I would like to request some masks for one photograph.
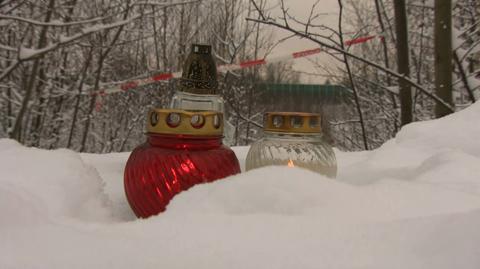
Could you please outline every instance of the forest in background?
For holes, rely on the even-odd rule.
[[[342,150],[374,149],[395,135],[410,115],[410,121],[428,120],[438,116],[438,93],[435,84],[435,7],[433,1],[419,0],[367,0],[363,1],[339,0],[338,28],[334,29],[317,22],[322,18],[321,1],[304,8],[312,10],[310,18],[297,18],[289,14],[288,2],[257,0],[147,1],[102,0],[2,0],[0,7],[0,137],[10,137],[26,145],[44,148],[66,148],[86,152],[129,151],[144,140],[145,114],[153,107],[167,107],[175,89],[175,81],[156,83],[119,93],[102,96],[93,94],[104,88],[132,79],[180,70],[192,43],[211,44],[217,64],[235,63],[243,60],[263,58],[276,48],[274,31],[288,31],[292,38],[304,38],[308,47],[317,44],[341,64],[333,66],[311,60],[316,67],[310,74],[326,77],[330,83],[342,85],[351,92],[341,105],[334,108],[322,109],[322,101],[318,100],[320,109],[325,113],[325,131],[334,144]],[[259,137],[264,109],[257,102],[255,87],[258,83],[299,83],[301,74],[294,70],[290,61],[277,64],[219,74],[220,91],[226,101],[227,120],[235,131],[231,141],[233,145],[246,145]],[[459,0],[452,2],[452,88],[451,110],[459,110],[475,101],[478,96],[479,50],[480,44],[479,5],[476,0]],[[383,38],[355,46],[345,46],[344,40],[373,34]],[[395,23],[400,7],[404,8],[404,31]],[[399,59],[407,59],[408,74],[399,71]],[[406,87],[410,85],[411,98],[405,98]],[[400,51],[408,56],[398,58]],[[399,33],[406,35],[399,39]]]

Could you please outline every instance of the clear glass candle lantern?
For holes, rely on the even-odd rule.
[[[170,108],[197,111],[219,111],[224,113],[224,118],[227,117],[224,107],[225,103],[218,90],[217,71],[216,64],[211,52],[211,45],[193,44],[190,52],[183,66],[182,77],[178,80],[177,89],[170,104]],[[226,120],[224,128],[224,143],[228,144],[232,144],[235,130],[234,126],[230,124]]]
[[[191,112],[182,110],[164,109],[155,109],[149,113],[147,124],[147,142],[135,149],[131,154],[126,164],[124,176],[124,185],[127,198],[130,205],[137,217],[145,218],[159,213],[165,210],[168,203],[176,194],[189,188],[196,184],[217,180],[240,172],[239,163],[233,151],[222,144],[223,124],[222,113],[214,111]]]
[[[337,168],[336,158],[332,148],[322,137],[321,126],[320,124],[321,118],[319,114],[311,113],[289,112],[269,112],[265,114],[264,137],[252,144],[248,153],[246,161],[246,170],[272,165],[280,165],[292,167],[302,167],[327,176],[332,178],[336,178]]]
[[[211,53],[211,46],[198,44],[193,44],[191,51],[185,62],[183,67],[182,76],[179,81],[176,93],[174,95],[170,106],[171,108],[189,110],[207,110],[224,112],[224,100],[218,93],[217,71],[215,62]]]

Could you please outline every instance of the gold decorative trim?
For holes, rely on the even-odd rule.
[[[168,134],[177,134],[201,136],[219,136],[223,135],[223,113],[215,111],[188,111],[177,109],[153,109],[148,113],[147,122],[147,133]]]
[[[266,112],[265,117],[264,130],[271,132],[298,133],[321,133],[321,115],[317,113],[293,112]]]

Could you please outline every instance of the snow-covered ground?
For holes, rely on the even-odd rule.
[[[352,153],[337,152],[339,167],[338,179],[332,180],[299,168],[271,167],[255,170],[212,183],[197,186],[176,196],[164,214],[144,220],[136,220],[124,198],[122,170],[129,153],[103,154],[79,154],[65,149],[50,151],[24,147],[11,140],[0,140],[0,268],[49,268],[282,268],[439,268],[480,269],[480,103],[458,113],[439,120],[416,123],[406,126],[396,137],[375,151]],[[248,147],[234,148],[243,166]]]

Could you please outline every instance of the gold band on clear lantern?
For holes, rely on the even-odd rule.
[[[303,133],[307,134],[320,133],[321,131],[321,118],[320,114],[316,113],[292,112],[265,112],[265,119],[264,130],[270,132],[295,133]]]
[[[189,111],[174,109],[154,109],[149,112],[147,120],[147,132],[149,133],[185,135],[206,136],[223,136],[223,115],[221,112],[213,111]]]

